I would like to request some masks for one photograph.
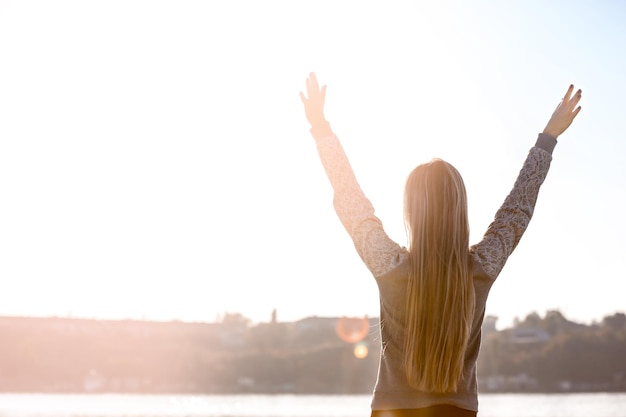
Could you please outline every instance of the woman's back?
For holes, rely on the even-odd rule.
[[[323,115],[325,87],[320,89],[312,73],[307,83],[308,98],[301,96],[322,163],[334,191],[334,207],[342,223],[352,239],[359,255],[377,281],[380,298],[381,353],[379,370],[372,403],[372,415],[376,417],[458,415],[475,415],[478,409],[476,364],[480,346],[481,328],[489,290],[529,224],[540,188],[548,172],[557,136],[567,129],[579,111],[580,89],[574,97],[571,86],[526,159],[511,192],[506,198],[481,241],[469,249],[467,243],[468,228],[463,223],[467,208],[459,191],[460,176],[453,182],[433,182],[428,170],[421,185],[406,186],[418,188],[430,183],[434,193],[405,191],[405,217],[408,222],[409,250],[402,247],[388,237],[370,202],[362,192],[342,147]],[[412,351],[420,353],[424,346],[432,347],[425,355],[411,356]],[[458,368],[453,364],[460,357]]]

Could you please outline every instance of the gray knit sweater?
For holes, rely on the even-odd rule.
[[[493,283],[527,227],[532,215],[540,187],[548,172],[556,140],[548,135],[540,134],[534,147],[530,150],[512,190],[503,203],[481,241],[469,249],[473,267],[476,307],[471,334],[465,357],[464,373],[456,393],[436,394],[418,391],[409,386],[402,368],[402,349],[404,342],[404,313],[408,268],[408,251],[390,239],[384,230],[381,221],[375,216],[373,207],[360,188],[340,142],[330,129],[329,124],[311,129],[323,165],[334,191],[334,207],[343,225],[351,237],[358,253],[375,278],[379,288],[380,304],[380,322],[382,347],[378,375],[372,402],[372,410],[423,408],[437,404],[448,404],[474,411],[478,410],[476,367],[481,338],[481,327],[484,316],[487,297]]]

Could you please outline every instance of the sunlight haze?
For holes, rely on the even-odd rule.
[[[200,321],[213,321],[224,312],[238,312],[254,321],[269,321],[273,308],[282,322],[312,316],[378,316],[377,284],[362,263],[332,208],[332,191],[323,170],[298,96],[311,70],[327,88],[325,115],[348,154],[358,179],[391,238],[406,246],[402,215],[402,191],[407,174],[418,164],[439,156],[458,167],[468,189],[472,244],[480,239],[512,185],[525,157],[570,83],[583,90],[582,112],[559,141],[530,226],[493,287],[486,310],[504,325],[533,311],[559,310],[569,319],[588,323],[624,309],[626,229],[622,214],[626,205],[625,81],[626,4],[612,1],[411,2],[185,1],[0,1],[0,315],[55,316]]]

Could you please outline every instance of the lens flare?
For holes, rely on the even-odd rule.
[[[369,329],[369,322],[366,317],[360,318],[354,318],[342,317],[337,320],[336,327],[336,333],[340,339],[348,343],[357,343],[363,340],[367,336]]]
[[[355,345],[353,352],[355,357],[359,359],[363,359],[367,357],[368,355],[368,349],[367,344],[363,343],[359,343]]]

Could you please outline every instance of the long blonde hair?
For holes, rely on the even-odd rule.
[[[420,165],[412,171],[406,182],[404,206],[404,215],[409,243],[410,264],[407,293],[404,350],[404,368],[409,385],[421,391],[442,393],[456,391],[463,372],[464,360],[474,314],[475,297],[469,260],[469,228],[466,189],[459,173],[451,164],[439,159],[434,159],[428,163]]]

